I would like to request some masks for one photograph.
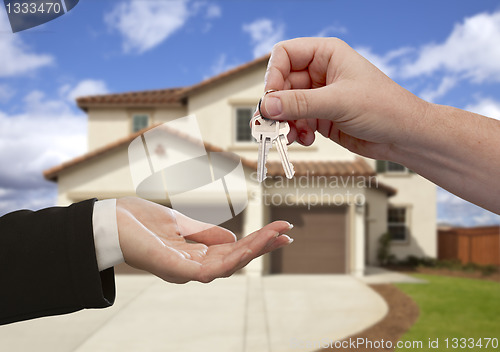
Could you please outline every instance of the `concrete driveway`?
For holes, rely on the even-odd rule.
[[[167,284],[150,275],[116,275],[117,297],[114,307],[102,310],[87,310],[64,316],[44,318],[0,327],[0,351],[79,352],[173,351],[178,352],[204,351],[231,352],[260,352],[307,351],[318,349],[309,347],[342,338],[360,331],[382,319],[387,312],[387,305],[382,298],[362,282],[350,276],[342,275],[292,275],[258,276],[240,275],[227,279],[217,280],[208,285],[193,283],[182,285]]]

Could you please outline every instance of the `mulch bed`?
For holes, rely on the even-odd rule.
[[[391,341],[394,347],[404,333],[415,323],[419,315],[419,309],[416,303],[407,295],[400,290],[396,286],[389,284],[381,284],[379,285],[370,285],[370,287],[383,297],[389,307],[388,313],[381,321],[376,324],[357,334],[348,337],[344,340],[355,340],[359,338],[365,339],[373,342],[378,341]],[[353,351],[359,352],[379,350],[391,351],[395,348],[383,348],[378,349],[370,348],[324,348],[317,351],[340,350],[344,352]]]

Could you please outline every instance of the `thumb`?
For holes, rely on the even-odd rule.
[[[335,120],[339,117],[342,110],[342,92],[333,84],[315,89],[297,89],[287,90],[269,93],[265,96],[261,105],[261,111],[264,117],[279,120],[321,119]]]

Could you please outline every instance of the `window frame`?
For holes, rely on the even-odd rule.
[[[410,240],[410,224],[411,210],[411,206],[407,205],[402,205],[390,204],[387,209],[387,232],[390,234],[389,228],[392,226],[399,226],[403,225],[405,230],[403,239],[394,239],[391,235],[391,243],[398,244],[408,244]],[[389,223],[389,211],[392,209],[404,209],[404,222],[397,222]]]
[[[131,112],[130,127],[131,134],[136,133],[141,130],[150,126],[151,126],[152,118],[152,114],[149,112]],[[147,118],[147,122],[146,126],[136,131],[134,130],[135,118],[139,116],[146,116]]]
[[[401,164],[397,163],[387,160],[376,160],[376,169],[377,173],[382,174],[401,175],[405,175],[412,174],[413,172],[405,166]],[[391,163],[400,165],[405,169],[401,170],[389,170],[389,164]],[[379,163],[383,163],[383,171],[379,171],[381,168]]]
[[[256,144],[256,142],[252,135],[250,133],[250,140],[243,140],[245,141],[238,140],[238,110],[242,109],[246,109],[250,111],[250,116],[252,116],[255,108],[254,106],[246,105],[241,104],[243,105],[236,105],[232,106],[233,121],[234,121],[232,134],[233,136],[232,141],[233,139],[233,144],[241,146],[243,145],[252,146]]]

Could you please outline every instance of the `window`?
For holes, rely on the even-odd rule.
[[[149,116],[145,114],[141,114],[139,115],[133,115],[132,128],[132,132],[134,133],[143,129],[144,128],[148,127],[149,123]]]
[[[388,212],[388,231],[391,236],[391,240],[396,241],[406,241],[408,233],[407,218],[407,208],[403,207],[389,207]]]
[[[394,162],[382,160],[377,160],[376,163],[376,168],[378,173],[403,173],[412,172],[412,171],[408,169],[403,165]]]
[[[236,142],[251,142],[254,140],[251,133],[251,129],[249,125],[251,119],[253,115],[253,108],[236,108]]]

